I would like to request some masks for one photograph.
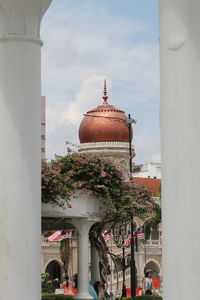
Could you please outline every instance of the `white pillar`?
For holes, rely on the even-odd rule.
[[[74,298],[77,300],[90,300],[94,298],[89,294],[88,290],[89,270],[89,235],[88,235],[90,227],[92,226],[92,223],[86,219],[78,219],[73,222],[76,227],[78,230],[78,260],[78,293]]]
[[[100,281],[99,266],[99,258],[98,253],[95,247],[93,246],[91,246],[91,277],[92,283],[93,285],[96,281]]]
[[[40,289],[40,225],[41,221],[40,204],[40,159],[41,155],[40,142],[40,113],[41,81],[40,77],[41,69],[40,55],[41,41],[39,37],[40,23],[43,15],[52,0],[0,0],[0,135],[1,139],[0,156],[0,236],[1,243],[0,250],[0,298],[18,300],[41,300]]]
[[[199,179],[200,171],[200,64],[200,0],[160,0],[160,27],[161,49],[161,117],[162,161],[162,197],[163,219],[163,275],[164,300],[178,300],[199,299],[200,242],[200,201],[199,197],[200,193],[200,183]]]

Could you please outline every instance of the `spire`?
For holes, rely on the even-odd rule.
[[[103,97],[104,101],[103,104],[108,104],[107,100],[108,98],[107,93],[106,80],[104,80],[104,93]]]

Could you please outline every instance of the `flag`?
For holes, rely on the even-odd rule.
[[[131,235],[129,234],[124,243],[125,248],[126,247],[129,247],[131,243]]]
[[[145,234],[143,233],[137,233],[137,238],[140,239],[145,239]]]
[[[104,231],[102,234],[103,237],[105,241],[107,241],[111,239],[112,238],[112,234],[110,229],[109,231]]]
[[[137,235],[137,239],[145,239],[145,231],[144,224],[143,226],[137,229],[136,231]]]
[[[62,240],[66,238],[72,238],[72,231],[66,231],[62,230],[61,232],[60,230],[53,233],[53,234],[48,237],[48,240],[51,242],[57,242]]]

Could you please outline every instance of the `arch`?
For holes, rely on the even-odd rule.
[[[53,279],[58,278],[61,282],[62,276],[62,262],[58,261],[60,260],[55,259],[51,259],[46,265],[44,269],[45,271],[45,273],[50,273],[49,278],[53,280]]]
[[[137,216],[134,217],[134,222],[136,226],[136,228],[141,227],[143,224],[143,220]]]
[[[152,270],[153,274],[154,275],[151,277],[155,278],[160,278],[161,276],[161,267],[158,261],[154,259],[150,258],[152,259],[149,259],[146,263],[146,265],[144,265],[143,270],[143,271],[145,275],[145,271],[148,269]]]

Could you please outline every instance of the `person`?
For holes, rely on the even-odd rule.
[[[74,288],[77,289],[78,287],[78,275],[76,272],[73,276],[73,278]]]
[[[152,295],[154,290],[154,287],[152,277],[152,272],[151,270],[147,270],[145,274],[145,277],[142,282],[143,284],[143,290],[146,296],[147,295]]]
[[[94,284],[94,288],[97,294],[98,297],[99,293],[99,292],[101,288],[101,282],[100,281],[96,281]],[[110,298],[110,297],[105,289],[103,297],[105,298],[103,299],[107,299]]]
[[[69,281],[69,276],[66,275],[65,277],[65,281],[61,284],[60,285],[60,289],[61,287],[64,291],[64,294],[67,295],[73,295],[73,290],[72,283],[73,282]]]
[[[94,300],[98,300],[98,296],[92,284],[92,282],[90,279],[88,282],[88,289],[89,293],[93,298]]]
[[[100,283],[100,281],[96,281],[94,284],[94,288],[98,296],[99,293]]]
[[[78,292],[78,275],[76,272],[73,276],[73,292],[75,296]]]

